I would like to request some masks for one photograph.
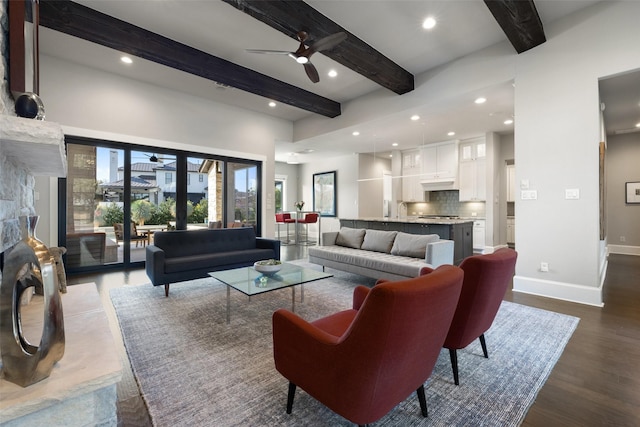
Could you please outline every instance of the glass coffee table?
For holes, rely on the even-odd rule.
[[[255,270],[253,266],[220,271],[210,272],[209,275],[214,278],[227,285],[226,323],[230,323],[230,293],[232,287],[250,297],[251,296],[289,287],[292,289],[292,311],[295,312],[295,286],[333,276],[322,271],[302,267],[288,263],[283,263],[281,270],[272,275],[265,275]],[[304,302],[304,286],[301,286],[301,302]]]

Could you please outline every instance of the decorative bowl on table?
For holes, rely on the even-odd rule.
[[[254,263],[254,269],[259,272],[265,275],[269,276],[277,273],[282,267],[281,261],[273,259],[258,261]]]

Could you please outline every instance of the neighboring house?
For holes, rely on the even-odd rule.
[[[131,165],[132,198],[136,200],[141,199],[146,199],[157,205],[169,198],[176,199],[176,172],[175,161],[167,164],[138,162]],[[206,174],[199,173],[200,165],[192,162],[188,162],[187,187],[188,198],[193,204],[197,204],[203,199],[208,199],[208,188]],[[124,169],[121,165],[118,169],[118,180],[113,182],[99,184],[106,201],[115,202],[121,202],[124,185]]]

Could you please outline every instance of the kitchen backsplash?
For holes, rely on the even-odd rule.
[[[486,213],[485,202],[459,202],[459,190],[448,190],[446,191],[431,191],[429,195],[429,202],[413,203],[407,203],[407,216],[432,215],[456,215],[462,217],[471,217],[476,216],[484,219]]]

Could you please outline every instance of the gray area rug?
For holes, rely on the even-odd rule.
[[[353,425],[298,389],[292,415],[285,414],[287,381],[275,370],[272,353],[271,313],[280,307],[291,309],[291,289],[278,290],[249,298],[232,289],[231,324],[226,324],[226,287],[213,279],[203,279],[171,285],[170,297],[165,298],[163,288],[146,285],[111,289],[111,298],[117,314],[132,368],[155,426],[343,426]],[[383,426],[518,426],[561,354],[578,323],[577,318],[504,301],[492,328],[485,334],[490,358],[485,360],[478,340],[458,353],[461,385],[456,387],[453,383],[448,351],[443,350],[432,375],[425,387],[429,412],[429,418],[422,418],[415,392],[374,425]],[[351,307],[352,288],[358,284],[374,285],[369,279],[328,269],[335,277],[305,285],[305,300],[301,304],[297,290],[296,312],[308,321]]]

